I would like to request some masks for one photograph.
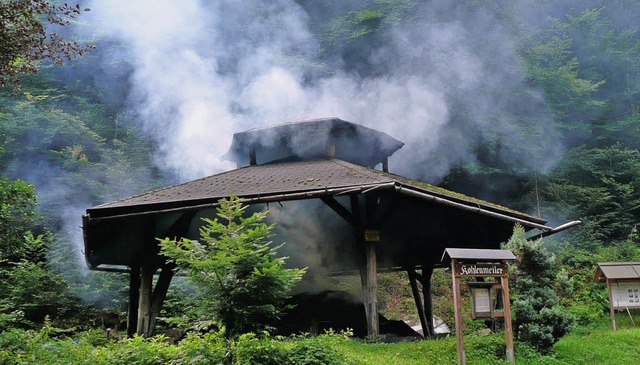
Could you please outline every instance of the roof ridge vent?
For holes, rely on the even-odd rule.
[[[405,144],[383,132],[337,118],[320,118],[286,123],[263,127],[254,128],[234,134],[231,147],[224,157],[229,160],[236,162],[239,166],[268,163],[278,161],[309,160],[323,158],[336,158],[364,166],[373,167],[382,164],[384,171],[388,171],[388,158]]]

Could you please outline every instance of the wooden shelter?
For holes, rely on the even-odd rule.
[[[595,276],[595,282],[607,282],[608,294],[610,305],[610,313],[612,325],[612,329],[616,331],[615,310],[619,310],[640,309],[640,262],[605,262],[603,263],[598,263]]]
[[[202,216],[212,216],[220,199],[235,195],[252,205],[276,202],[317,199],[351,225],[355,233],[349,244],[357,254],[352,263],[360,270],[369,335],[378,335],[377,272],[384,268],[407,271],[412,287],[425,336],[433,334],[430,283],[431,274],[446,247],[475,248],[496,248],[511,236],[514,224],[519,223],[527,230],[535,230],[540,235],[550,234],[568,227],[573,223],[554,228],[547,226],[546,220],[397,175],[388,172],[388,157],[402,147],[402,143],[381,132],[335,118],[326,118],[256,129],[236,134],[227,156],[244,167],[89,208],[83,218],[86,263],[93,270],[113,270],[115,266],[130,273],[129,333],[151,334],[174,271],[159,253],[156,237],[187,237],[196,240]],[[160,271],[156,286],[152,289],[153,275]],[[422,290],[420,294],[417,282],[422,282]]]

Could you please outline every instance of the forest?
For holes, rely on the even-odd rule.
[[[84,260],[81,216],[89,207],[235,168],[223,158],[234,133],[261,126],[308,118],[337,117],[385,132],[406,144],[389,160],[394,173],[547,219],[552,226],[579,219],[583,224],[533,243],[516,226],[512,239],[504,244],[521,258],[512,296],[517,332],[516,361],[523,364],[617,363],[621,356],[640,360],[637,309],[618,313],[619,333],[611,333],[606,285],[593,282],[598,262],[640,260],[640,1],[624,0],[502,1],[389,0],[161,1],[81,1],[69,5],[53,1],[1,0],[0,5],[0,273],[0,363],[215,364],[379,364],[456,363],[454,339],[391,344],[355,339],[347,332],[338,331],[319,336],[280,337],[266,326],[229,336],[201,302],[186,277],[177,277],[157,324],[164,336],[124,339],[129,284],[126,275],[88,270]],[[415,318],[411,295],[401,274],[383,274],[379,282],[383,315],[400,319]],[[501,334],[470,336],[467,359],[472,363],[502,363],[504,340]],[[452,322],[450,275],[443,272],[434,274],[434,310],[439,317]],[[293,282],[304,281],[304,268],[284,270]],[[344,289],[355,284],[336,281],[334,287]],[[468,333],[481,329],[469,320]],[[175,332],[182,341],[168,343]]]

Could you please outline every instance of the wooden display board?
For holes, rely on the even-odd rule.
[[[615,310],[626,310],[631,317],[630,309],[640,309],[640,262],[604,262],[598,264],[596,269],[595,282],[606,282],[607,286],[610,305],[610,314],[613,331],[616,331]]]
[[[613,281],[610,283],[611,287],[612,296],[611,304],[614,309],[636,309],[640,308],[640,282],[625,282]]]
[[[471,315],[475,318],[504,316],[506,343],[506,361],[515,362],[512,330],[508,280],[508,268],[507,261],[516,259],[511,251],[505,250],[461,249],[451,249],[447,248],[443,256],[443,260],[447,255],[451,260],[451,265],[454,308],[458,357],[458,365],[466,364],[466,357],[463,338],[463,317]],[[461,289],[472,289],[472,314],[462,312]],[[503,312],[499,314],[494,312],[492,302],[492,294],[494,290],[502,290]],[[499,278],[497,282],[468,282],[464,279],[487,277]]]

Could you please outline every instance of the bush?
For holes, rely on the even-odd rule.
[[[277,256],[277,251],[282,245],[274,245],[269,240],[273,226],[263,223],[268,212],[258,212],[244,218],[246,208],[236,196],[229,199],[221,199],[216,219],[203,218],[205,224],[200,230],[201,242],[187,239],[178,240],[166,238],[160,241],[161,253],[187,273],[201,297],[200,310],[208,317],[213,316],[225,330],[226,337],[233,340],[243,333],[264,331],[270,329],[279,316],[286,308],[286,301],[292,288],[301,278],[306,269],[293,269],[285,268],[285,258]]]
[[[273,340],[267,333],[265,337],[259,338],[255,334],[249,333],[240,336],[235,344],[233,348],[233,365],[279,365],[284,364],[287,357],[285,348],[282,342]]]
[[[169,363],[172,365],[180,365],[184,364],[195,365],[222,364],[229,359],[229,352],[227,348],[227,342],[221,333],[217,332],[210,332],[202,336],[190,334],[178,344],[178,350],[175,358]]]
[[[573,282],[560,285],[554,281],[566,275],[558,275],[556,270],[554,257],[547,252],[541,240],[533,242],[526,240],[523,227],[516,225],[513,235],[505,247],[512,250],[517,258],[517,262],[511,271],[513,287],[513,301],[512,306],[515,335],[521,340],[530,344],[543,353],[548,352],[554,343],[572,329],[575,319],[571,314],[565,313],[561,310],[559,297],[553,289],[559,287],[573,290]],[[567,274],[565,280],[569,280]]]
[[[289,352],[286,364],[289,365],[342,365],[347,364],[346,358],[332,347],[327,345],[327,341],[323,341],[322,337],[315,338],[300,340]]]

